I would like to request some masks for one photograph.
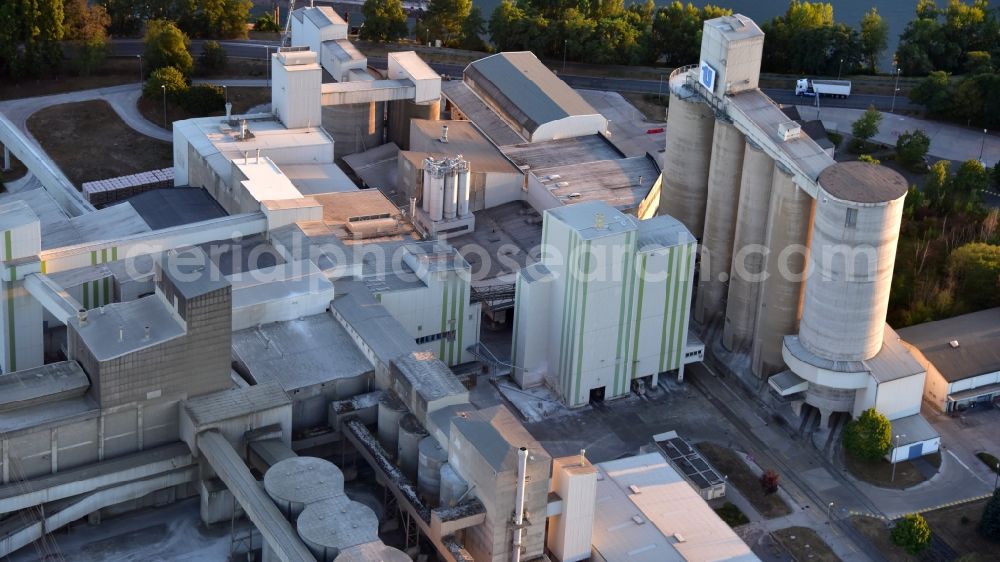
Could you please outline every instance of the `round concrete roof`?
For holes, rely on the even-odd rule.
[[[897,172],[884,166],[855,161],[832,164],[821,172],[818,178],[818,182],[822,189],[830,195],[843,201],[872,204],[893,201],[905,195],[908,189],[907,181]]]
[[[379,540],[378,533],[378,519],[374,512],[365,505],[351,500],[343,501],[339,498],[332,498],[313,503],[306,507],[297,520],[296,527],[300,536],[308,543],[329,548],[345,549],[354,546]]]
[[[269,496],[276,500],[307,504],[344,493],[344,478],[340,469],[335,465],[325,460],[313,457],[292,457],[279,462],[266,471],[264,478],[264,487]]]

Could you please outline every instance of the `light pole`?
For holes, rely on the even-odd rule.
[[[896,75],[893,95],[892,99],[892,103],[890,113],[894,113],[894,107],[897,94],[899,90],[898,86],[899,78],[902,69],[897,67],[895,70]]]
[[[167,111],[166,94],[165,85],[161,85],[163,96],[163,128],[166,129],[167,127]]]
[[[565,76],[566,63],[567,57],[568,43],[568,39],[564,39],[564,53],[562,69],[562,72]]]
[[[995,484],[994,488],[996,491],[996,489],[1000,483],[1000,462],[998,462],[995,468]]]
[[[223,85],[224,93],[225,103],[228,103],[228,87],[227,85]]]
[[[142,62],[142,56],[141,54],[137,54],[136,56],[138,60],[139,64],[140,85],[143,83],[144,79],[143,69]]]
[[[658,96],[661,102],[662,100],[662,86],[664,74],[659,74]]]
[[[832,510],[834,506],[834,502],[830,501],[828,505],[828,524],[832,524]]]
[[[983,134],[981,146],[981,150],[979,158],[980,163],[985,167],[985,163],[983,160],[985,146],[985,142],[988,131],[984,127]]]
[[[840,62],[838,73],[838,80],[842,79],[841,78],[842,72],[842,68],[844,60],[842,57],[839,62]]]
[[[267,80],[267,86],[270,87],[270,56],[269,49],[270,49],[269,45],[265,45],[266,52],[265,57],[266,72]]]
[[[894,478],[896,465],[896,460],[899,444],[900,438],[905,437],[905,434],[899,434],[895,436],[895,447],[892,452],[892,465],[891,482],[894,482]]]

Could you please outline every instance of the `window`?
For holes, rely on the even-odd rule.
[[[855,228],[857,223],[857,219],[858,209],[847,209],[846,213],[845,226],[848,228]]]
[[[444,332],[415,338],[415,342],[418,344],[422,344],[440,340],[446,338],[450,341],[454,341],[456,334],[455,330],[451,330]]]

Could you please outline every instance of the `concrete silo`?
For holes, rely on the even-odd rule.
[[[334,156],[337,160],[348,155],[364,151],[384,143],[385,129],[385,102],[371,101],[351,104],[330,105],[322,107],[322,126],[331,136],[334,140]]]
[[[714,113],[711,107],[702,102],[700,98],[689,91],[683,80],[683,76],[678,77],[679,68],[670,79],[671,90],[666,129],[666,139],[663,170],[663,181],[658,214],[672,216],[681,221],[696,238],[701,239],[703,232],[708,185],[709,167],[711,157],[714,128]]]
[[[373,511],[363,504],[349,500],[345,497],[338,497],[312,503],[302,512],[296,523],[296,528],[300,537],[319,562],[332,562],[339,554],[341,550],[359,545],[378,541],[378,520]]]
[[[812,232],[810,276],[806,283],[799,338],[805,348],[817,356],[834,361],[860,361],[870,359],[881,350],[904,199],[907,189],[906,179],[886,167],[848,161],[829,167],[817,178],[820,187]]]
[[[308,504],[316,501],[337,496],[344,496],[344,478],[341,470],[335,465],[325,460],[313,457],[292,457],[277,463],[267,470],[264,476],[264,489],[287,519],[295,520]]]
[[[761,250],[765,241],[774,167],[774,160],[755,144],[747,142],[745,146],[737,215],[736,217],[726,312],[722,343],[727,350],[735,352],[748,351],[752,344],[760,285],[757,278],[764,270],[764,256]]]
[[[770,201],[768,225],[765,244],[768,250],[765,260],[766,279],[761,282],[752,349],[752,371],[759,377],[766,377],[783,369],[782,344],[784,336],[797,332],[801,306],[802,289],[808,258],[810,226],[814,204],[813,199],[795,184],[792,176],[783,166],[775,163]]]
[[[711,161],[709,169],[707,199],[702,240],[701,269],[694,311],[696,320],[702,323],[710,322],[723,314],[723,304],[726,298],[732,258],[746,139],[731,123],[721,118],[715,121]]]

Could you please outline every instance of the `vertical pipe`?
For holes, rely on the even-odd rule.
[[[469,216],[470,211],[470,166],[468,161],[464,160],[460,160],[458,171],[458,216],[463,217]]]
[[[431,169],[433,160],[429,158],[424,161],[423,180],[421,199],[421,203],[422,209],[426,212],[430,213],[431,183]]]
[[[528,453],[526,447],[520,447],[518,451],[518,471],[515,504],[514,525],[514,532],[512,554],[512,562],[520,562],[523,536],[524,504],[527,462]]]

